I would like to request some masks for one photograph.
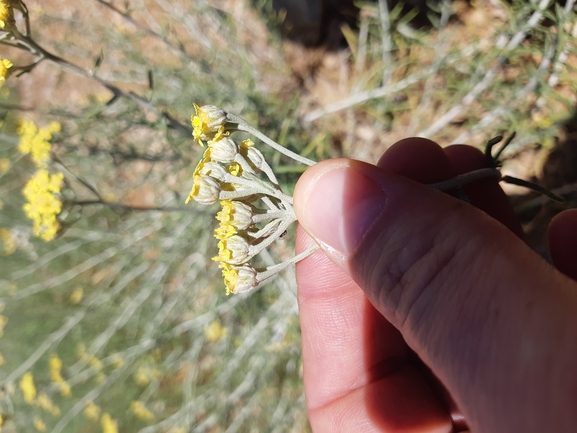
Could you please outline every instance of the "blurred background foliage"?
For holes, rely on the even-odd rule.
[[[505,155],[507,174],[539,181],[576,205],[577,153],[575,122],[570,120],[575,105],[577,24],[573,2],[488,0],[393,3],[379,2],[284,2],[228,0],[28,1],[32,40],[42,48],[29,49],[4,36],[0,56],[15,63],[1,91],[0,166],[0,270],[0,412],[3,432],[31,431],[66,432],[298,432],[309,430],[304,403],[296,289],[292,271],[287,271],[249,296],[225,296],[220,273],[209,259],[216,253],[214,209],[184,203],[201,150],[191,139],[192,103],[217,105],[240,116],[278,142],[312,159],[345,156],[374,162],[389,145],[409,135],[423,135],[445,144],[466,142],[480,147],[492,136],[516,129],[518,137]],[[63,127],[52,135],[49,171],[63,173],[61,228],[55,239],[48,242],[35,237],[24,213],[22,189],[36,169],[29,156],[20,154],[17,127],[22,118],[44,127],[57,120]],[[509,190],[531,234],[532,245],[544,252],[541,237],[545,220],[560,209],[513,187]],[[288,193],[303,168],[261,146]],[[260,257],[266,266],[291,257],[293,245],[290,235]],[[18,29],[25,26],[16,12]]]

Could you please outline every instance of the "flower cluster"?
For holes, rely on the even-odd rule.
[[[49,369],[50,373],[51,381],[57,384],[60,390],[62,396],[66,396],[66,397],[71,395],[71,388],[69,384],[65,381],[61,374],[62,364],[61,359],[57,356],[53,354],[49,359]]]
[[[19,8],[20,4],[20,0],[0,0],[0,31],[11,31],[15,23],[13,12],[13,8]]]
[[[53,133],[61,132],[61,123],[54,121],[47,126],[39,129],[32,121],[20,120],[17,131],[20,138],[18,149],[21,154],[25,155],[30,154],[35,165],[39,168],[46,168],[50,158],[50,154],[52,147],[50,141]]]
[[[62,201],[56,195],[60,193],[64,177],[62,173],[50,174],[47,170],[39,169],[27,182],[22,192],[27,202],[23,206],[26,216],[33,220],[33,231],[35,235],[40,237],[46,241],[52,240],[55,236],[59,228],[57,216],[62,210]]]
[[[233,132],[239,131],[248,132],[282,153],[308,165],[313,165],[312,161],[303,158],[284,148],[247,124],[244,120],[215,106],[209,105],[201,107],[195,105],[195,115],[191,117],[194,140],[206,149],[194,172],[192,189],[186,201],[193,200],[204,205],[220,202],[221,210],[215,215],[219,223],[214,235],[218,242],[218,255],[214,257],[222,271],[227,294],[248,292],[301,257],[264,269],[257,269],[249,261],[279,238],[296,219],[292,206],[292,197],[283,192],[271,168],[260,151],[256,149],[252,140],[247,139],[239,143],[230,137]]]
[[[7,75],[8,77],[9,70],[13,65],[13,63],[9,60],[0,58],[0,87],[2,87],[5,82]]]
[[[130,409],[137,418],[144,421],[149,422],[154,421],[154,414],[148,409],[146,407],[142,401],[132,401],[130,405]]]

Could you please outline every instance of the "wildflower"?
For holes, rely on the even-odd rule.
[[[62,211],[62,202],[54,195],[60,192],[63,182],[64,177],[62,173],[51,174],[46,170],[40,169],[32,176],[26,184],[23,190],[23,194],[27,202],[23,207],[27,217],[33,220],[33,231],[35,235],[40,237],[46,241],[52,240],[55,236],[59,228],[59,224],[57,220],[57,215]]]
[[[35,165],[40,168],[46,168],[50,157],[50,153],[52,146],[50,142],[53,133],[61,131],[61,123],[53,121],[47,127],[39,128],[31,121],[21,120],[18,125],[17,132],[20,137],[20,140],[18,148],[19,152],[25,155],[30,154]]]
[[[5,23],[8,18],[9,8],[7,4],[6,4],[4,0],[0,0],[0,29],[2,29],[5,27]]]
[[[123,366],[124,366],[124,360],[118,355],[113,355],[112,360],[112,364],[115,368],[119,368]]]
[[[70,294],[69,299],[72,304],[78,304],[82,300],[83,294],[83,289],[82,287],[78,287]]]
[[[222,326],[218,320],[216,320],[207,325],[204,331],[205,337],[208,342],[212,343],[216,342],[225,337],[228,333],[228,329]]]
[[[190,117],[193,128],[193,139],[203,145],[202,140],[217,140],[225,135],[225,131],[224,127],[227,120],[226,113],[221,108],[211,105],[199,106],[195,104],[194,105],[196,115]]]
[[[2,354],[0,354],[0,366],[2,366],[5,362],[5,360]]]
[[[11,31],[15,24],[13,13],[13,8],[19,4],[21,0],[0,0],[0,30],[7,31]]]
[[[130,410],[134,413],[136,417],[143,421],[150,422],[154,421],[154,416],[152,412],[146,408],[142,401],[132,401],[130,405]]]
[[[23,393],[24,399],[27,403],[31,404],[35,401],[37,391],[35,387],[32,373],[28,372],[23,375],[23,376],[20,382],[20,388]]]
[[[217,212],[216,219],[221,222],[221,226],[232,226],[235,230],[245,230],[253,224],[252,220],[253,212],[252,207],[239,201],[223,200],[221,203],[221,211]]]
[[[239,146],[231,139],[227,137],[224,137],[216,141],[209,141],[208,146],[209,146],[210,156],[211,160],[217,162],[226,164],[228,163],[232,163],[239,152]]]
[[[160,371],[148,367],[144,367],[140,366],[136,371],[134,377],[135,382],[140,386],[147,386],[151,381],[156,379],[160,377]]]
[[[92,420],[97,420],[100,416],[101,409],[92,401],[89,401],[84,410],[84,416],[89,419]]]
[[[0,87],[2,87],[5,81],[9,71],[8,71],[13,65],[13,63],[9,60],[0,58]]]
[[[10,159],[6,158],[0,158],[0,175],[2,175],[6,173],[10,168],[11,164]]]
[[[71,394],[71,387],[67,382],[63,382],[59,384],[59,388],[60,392],[63,397],[69,397]]]
[[[47,412],[55,416],[56,416],[60,415],[60,411],[59,407],[54,404],[50,398],[46,393],[40,393],[37,398],[36,402],[38,406]]]
[[[221,262],[219,266],[222,270],[224,280],[226,287],[226,295],[232,294],[248,292],[253,289],[259,284],[258,275],[256,269],[249,264],[245,264],[241,266],[237,266],[231,265],[225,262]]]
[[[33,424],[36,429],[37,430],[41,432],[46,431],[46,425],[42,420],[42,419],[36,416],[35,416],[33,420]]]
[[[192,199],[201,204],[209,205],[215,203],[219,199],[219,195],[221,190],[221,186],[217,180],[209,176],[202,176],[198,175],[194,177],[193,187],[186,201],[187,204]]]
[[[102,433],[118,433],[118,431],[117,422],[111,418],[111,417],[108,413],[104,413],[101,418],[101,421]]]
[[[61,359],[57,355],[53,354],[50,357],[48,362],[49,366],[51,381],[56,383],[60,383],[65,382],[61,375],[62,363]]]
[[[0,315],[0,338],[1,336],[2,338],[5,325],[7,324],[9,320],[6,316],[2,315]]]
[[[16,239],[11,230],[7,228],[0,228],[0,239],[2,240],[4,248],[4,255],[10,255],[14,253],[16,249]],[[1,327],[0,329],[0,337],[1,335]]]
[[[195,115],[191,117],[194,139],[207,148],[194,171],[192,188],[186,202],[193,200],[201,204],[208,205],[220,201],[221,209],[215,217],[220,223],[213,234],[218,241],[218,255],[212,259],[219,262],[227,294],[247,292],[255,288],[260,283],[294,262],[296,258],[260,271],[250,264],[250,260],[282,235],[290,224],[296,220],[292,205],[292,197],[283,193],[274,173],[263,155],[255,146],[252,140],[246,139],[239,144],[230,137],[234,131],[248,132],[282,153],[308,165],[314,163],[291,152],[248,125],[244,120],[215,106],[195,106]]]
[[[219,255],[213,258],[214,261],[225,262],[229,264],[238,265],[246,261],[251,255],[251,247],[243,237],[236,235],[234,235],[227,238],[221,239],[218,244],[219,251]]]

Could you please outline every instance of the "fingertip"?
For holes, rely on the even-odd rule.
[[[472,183],[463,187],[463,190],[472,205],[480,209],[493,218],[499,221],[508,228],[520,238],[523,239],[524,235],[522,228],[507,195],[500,186],[498,181],[491,179],[484,179]],[[467,145],[452,145],[443,149],[451,164],[456,175],[462,174],[487,167],[486,155],[478,149]]]
[[[378,162],[377,166],[383,169],[411,179],[421,183],[433,183],[445,180],[455,175],[449,159],[443,150],[443,148],[436,143],[428,139],[419,137],[410,137],[397,142],[387,149]]]

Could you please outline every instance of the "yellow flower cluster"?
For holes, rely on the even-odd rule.
[[[13,63],[9,60],[0,58],[0,86],[1,88],[4,84],[8,75],[9,70],[13,65]]]
[[[26,216],[33,221],[33,231],[35,235],[40,237],[46,241],[52,240],[55,236],[59,228],[57,216],[62,210],[62,201],[55,196],[60,192],[63,182],[64,177],[62,173],[50,174],[47,170],[39,169],[27,182],[23,190],[23,194],[26,199],[27,203],[23,206]]]
[[[28,404],[33,404],[35,400],[37,394],[36,387],[35,387],[32,373],[28,372],[22,376],[20,383],[20,388],[23,394],[25,402],[30,403]]]
[[[58,384],[62,396],[71,396],[71,388],[69,384],[64,380],[61,374],[62,362],[60,358],[56,355],[52,354],[48,360],[51,381]]]
[[[45,423],[44,423],[40,417],[36,416],[35,416],[33,420],[33,424],[37,431],[43,432],[46,431],[47,428]]]
[[[207,341],[212,343],[216,342],[225,337],[228,333],[228,329],[222,325],[218,320],[216,320],[207,325],[204,331],[205,337]]]
[[[36,400],[36,404],[41,408],[47,412],[55,416],[56,416],[60,415],[60,411],[59,407],[55,405],[48,395],[45,393],[40,393],[37,398]]]
[[[2,240],[4,248],[4,255],[10,255],[14,253],[16,249],[16,241],[13,235],[11,230],[7,228],[0,228],[0,239]]]
[[[132,401],[130,405],[130,409],[138,419],[148,422],[154,421],[154,416],[152,412],[148,410],[142,401]]]
[[[230,138],[231,133],[240,129],[237,118],[231,117],[222,109],[211,105],[200,107],[194,104],[195,114],[192,118],[193,136],[196,141],[207,147],[193,174],[193,187],[186,201],[193,200],[201,204],[208,205],[220,201],[221,209],[215,218],[220,222],[214,236],[218,241],[219,254],[212,259],[217,261],[222,272],[227,294],[247,292],[255,288],[263,279],[265,275],[260,274],[248,261],[282,234],[287,226],[295,220],[291,204],[293,200],[282,192],[274,174],[262,154],[254,146],[252,140],[245,140],[239,144]],[[268,220],[272,221],[262,229],[257,224]],[[258,176],[262,173],[266,174],[266,180]]]
[[[15,23],[13,12],[13,8],[20,6],[20,0],[0,0],[0,30],[7,31],[11,30]]]
[[[6,173],[10,168],[11,164],[10,159],[6,158],[0,158],[0,175],[2,175]]]
[[[156,380],[161,376],[161,372],[157,369],[152,369],[154,368],[139,366],[134,375],[134,379],[138,386],[147,386],[152,380]]]
[[[18,148],[19,152],[25,155],[30,154],[35,165],[40,168],[46,168],[50,158],[50,153],[52,146],[50,142],[54,133],[60,132],[61,128],[61,123],[54,121],[47,126],[39,129],[32,121],[20,120],[17,130],[20,140]]]
[[[111,417],[108,413],[104,413],[101,418],[101,421],[102,433],[118,433],[118,429],[117,422],[111,418]]]
[[[0,29],[4,28],[9,15],[9,8],[8,4],[6,4],[4,0],[0,0]]]
[[[8,317],[4,316],[5,315],[0,315],[0,337],[2,337],[3,336],[4,328],[8,322],[9,321]]]
[[[83,297],[83,289],[82,287],[78,287],[70,294],[69,299],[69,301],[73,304],[79,304]]]
[[[186,202],[193,200],[200,204],[210,205],[220,200],[221,208],[216,217],[220,224],[214,234],[218,242],[218,255],[213,258],[221,268],[227,294],[249,292],[269,278],[312,253],[317,247],[313,247],[286,261],[257,270],[249,261],[286,233],[286,229],[296,220],[292,197],[283,192],[272,169],[261,152],[255,148],[252,140],[245,140],[240,144],[230,138],[233,133],[238,131],[250,134],[278,152],[298,162],[310,166],[316,163],[295,153],[272,140],[251,126],[244,119],[213,105],[199,106],[194,103],[195,113],[191,118],[193,138],[203,147],[208,146],[193,173],[193,185]]]
[[[89,401],[84,410],[84,414],[86,418],[96,421],[100,416],[101,409],[93,401]]]

